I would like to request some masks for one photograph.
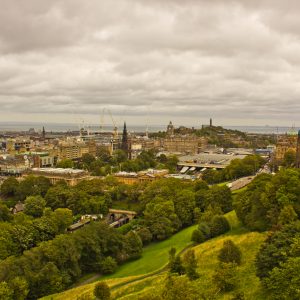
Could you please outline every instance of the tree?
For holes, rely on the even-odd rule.
[[[238,265],[242,264],[241,263],[241,260],[242,254],[240,250],[232,240],[226,240],[225,242],[224,240],[223,246],[220,250],[218,256],[219,261],[225,263],[235,263]]]
[[[196,300],[200,299],[199,296],[199,292],[196,287],[196,286],[191,283],[188,278],[187,278],[183,276],[175,276],[169,275],[167,278],[165,285],[161,294],[161,297],[150,298],[148,298],[152,300],[156,299],[171,300],[181,300],[185,299],[192,300]]]
[[[228,221],[225,217],[220,215],[215,215],[217,216],[214,216],[210,224],[209,223],[210,229],[211,237],[215,237],[225,233],[230,230],[230,225]]]
[[[0,202],[0,222],[4,222],[9,221],[12,219],[12,215],[9,209],[4,203]]]
[[[192,233],[192,235],[191,240],[196,243],[201,243],[205,241],[206,239],[204,235],[199,229],[195,229]]]
[[[25,300],[29,292],[28,284],[25,278],[21,277],[14,277],[9,283],[9,285],[11,289],[13,292],[13,299],[16,300]]]
[[[57,168],[74,168],[74,162],[70,159],[63,159],[59,161],[56,165]]]
[[[143,227],[139,229],[138,228],[137,233],[141,239],[143,243],[143,245],[145,245],[151,242],[153,237],[152,233],[151,232],[148,228],[144,227]]]
[[[272,295],[272,299],[279,299],[277,300],[286,299],[295,300],[300,299],[300,292],[299,288],[300,284],[300,257],[292,257],[285,262],[280,264],[280,267],[275,267],[269,274],[268,278],[264,279],[264,284],[269,294]]]
[[[282,208],[278,218],[278,223],[281,225],[283,225],[294,222],[298,217],[298,216],[294,209],[292,205],[287,205]]]
[[[195,254],[195,251],[190,249],[185,254],[183,260],[183,265],[185,269],[185,272],[190,280],[194,280],[200,277],[196,270],[197,268],[197,262]]]
[[[13,296],[13,292],[6,282],[1,282],[0,285],[0,300],[14,300]]]
[[[4,180],[1,186],[1,195],[8,197],[14,197],[17,193],[17,189],[18,191],[19,184],[18,180],[14,177],[8,177],[8,178]]]
[[[95,297],[100,300],[109,300],[111,298],[110,293],[110,289],[106,282],[102,282],[104,281],[100,282],[95,285],[94,292]]]
[[[216,269],[213,276],[213,281],[219,291],[226,292],[232,291],[236,286],[237,285],[236,264],[232,263],[220,263]]]
[[[104,258],[100,265],[101,272],[104,274],[111,274],[115,272],[117,267],[117,263],[116,263],[115,259],[110,256]]]
[[[285,152],[283,161],[283,165],[287,167],[290,167],[294,165],[296,161],[296,152],[293,150],[289,150]]]
[[[27,196],[33,196],[40,195],[43,197],[45,196],[47,192],[51,185],[50,181],[48,178],[41,176],[36,176],[30,175],[20,182],[17,194],[20,200],[24,200]]]
[[[129,259],[135,259],[140,257],[142,253],[142,250],[143,244],[138,234],[134,231],[129,231],[125,236],[125,246],[124,246]]]
[[[46,204],[46,201],[40,196],[30,196],[28,197],[27,197],[24,204],[25,204],[24,213],[28,215],[30,215],[36,218],[41,217],[45,208]]]
[[[175,248],[171,248],[169,252],[169,264],[168,264],[170,271],[170,273],[176,273],[180,275],[184,274],[185,272],[185,270],[182,264],[182,263],[181,259],[179,255],[176,255],[176,250]]]
[[[176,199],[174,200],[175,212],[181,221],[182,225],[185,226],[191,225],[193,221],[193,213],[195,206],[195,196],[193,192],[189,190],[183,190],[176,194]]]

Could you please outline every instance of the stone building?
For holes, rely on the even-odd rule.
[[[280,161],[284,159],[284,156],[287,151],[294,151],[296,154],[297,150],[297,144],[298,136],[294,134],[284,134],[286,135],[279,136],[277,141],[276,148],[275,156],[276,160]]]
[[[31,168],[33,169],[27,171],[24,175],[24,177],[28,176],[29,175],[39,176],[43,176],[49,179],[51,183],[51,184],[55,184],[63,179],[68,185],[73,186],[77,185],[80,181],[84,180],[88,180],[92,178],[86,171],[80,169],[60,168]]]

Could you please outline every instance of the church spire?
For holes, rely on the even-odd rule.
[[[128,135],[127,131],[126,122],[124,122],[123,132],[122,137],[122,142],[121,149],[127,153],[128,153],[129,148],[128,145]]]

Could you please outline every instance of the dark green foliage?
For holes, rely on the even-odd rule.
[[[284,157],[282,164],[287,167],[291,167],[295,165],[296,161],[296,152],[293,150],[289,150],[285,152]]]
[[[237,281],[236,268],[236,264],[232,263],[220,263],[215,271],[214,275],[213,276],[213,281],[216,286],[217,290],[223,292],[227,292],[231,291],[236,287],[238,280]]]
[[[219,261],[225,263],[235,263],[238,265],[242,264],[241,263],[241,260],[242,254],[240,250],[232,240],[227,240],[225,241],[224,242],[223,247],[220,249],[218,257]]]
[[[0,202],[0,222],[10,221],[12,219],[12,215],[9,209],[4,203]]]
[[[256,264],[257,276],[261,279],[268,277],[270,272],[276,267],[279,267],[280,263],[284,263],[290,255],[292,249],[292,245],[295,241],[295,237],[300,236],[300,223],[298,220],[297,222],[290,224],[284,226],[280,231],[276,231],[267,238],[257,255],[256,260]]]
[[[151,242],[153,237],[152,234],[148,228],[144,227],[141,228],[137,230],[137,234],[138,234],[143,243],[143,245],[145,245]]]
[[[60,235],[56,237],[51,241],[43,242],[33,249],[26,251],[21,257],[10,257],[0,262],[0,282],[6,281],[9,286],[13,286],[15,278],[22,277],[28,284],[29,293],[27,299],[36,299],[48,294],[59,292],[69,286],[77,280],[83,272],[91,272],[99,270],[99,266],[108,272],[112,271],[115,266],[114,260],[120,262],[139,256],[141,252],[141,242],[138,236],[132,232],[127,236],[123,236],[114,229],[110,228],[106,224],[95,222],[71,234]],[[29,238],[23,234],[24,238]]]
[[[105,258],[104,258],[100,264],[100,269],[103,274],[111,274],[115,272],[117,268],[117,263],[115,259],[110,256],[109,256]]]
[[[184,268],[181,260],[180,255],[176,255],[176,250],[175,248],[171,248],[169,252],[169,262],[168,266],[169,266],[170,273],[175,273],[181,275],[185,273],[185,269]]]
[[[264,281],[264,285],[269,295],[272,295],[272,299],[276,299],[280,300],[283,299],[296,300],[300,299],[300,292],[299,288],[300,284],[300,257],[291,257],[285,262],[280,264],[280,267],[276,267],[270,272],[268,277]]]
[[[300,223],[298,220],[297,222],[286,225],[280,230],[270,235],[262,246],[257,255],[256,261],[257,275],[261,280],[266,291],[271,299],[299,299],[300,295],[299,289],[300,279],[300,275],[299,271],[300,265]]]
[[[134,231],[131,231],[125,235],[124,248],[126,252],[127,258],[128,259],[136,259],[140,257],[142,253],[142,250],[143,244],[138,234]]]
[[[199,275],[196,270],[197,270],[197,262],[194,250],[188,250],[185,254],[183,259],[183,263],[185,270],[185,272],[190,280],[194,280],[200,277],[199,276]]]
[[[283,169],[274,176],[264,174],[257,176],[244,192],[237,195],[234,202],[234,207],[238,217],[245,226],[252,230],[257,230],[262,231],[267,230],[279,224],[282,225],[297,219],[300,214],[300,171],[296,169]]]
[[[204,235],[199,229],[195,229],[192,234],[191,241],[195,242],[196,243],[201,243],[205,241],[206,241],[206,239]]]
[[[18,187],[17,194],[20,200],[24,200],[28,196],[35,196],[39,195],[43,197],[45,196],[47,192],[51,185],[50,181],[48,178],[41,176],[34,176],[30,175],[20,182]]]
[[[108,300],[112,297],[110,295],[110,291],[109,287],[106,282],[100,282],[95,285],[94,292],[95,297],[100,300]]]
[[[27,197],[24,203],[25,204],[24,213],[31,216],[35,218],[41,217],[45,208],[46,204],[46,201],[40,196],[31,196]]]
[[[257,155],[249,155],[242,159],[236,159],[232,160],[230,164],[223,170],[219,171],[209,169],[203,172],[203,180],[210,184],[218,183],[227,180],[233,180],[238,178],[255,174],[263,165],[266,162],[263,158]]]
[[[28,285],[27,281],[22,277],[14,277],[9,283],[9,285],[11,289],[13,292],[13,299],[16,300],[25,300],[29,292]]]
[[[202,233],[204,235],[205,239],[209,239],[211,236],[210,228],[208,224],[205,222],[200,222],[198,226],[198,231],[199,229]]]
[[[57,164],[56,167],[59,168],[74,168],[74,162],[70,159],[62,159],[64,160],[60,160]]]
[[[212,238],[220,235],[225,233],[230,230],[230,225],[228,221],[225,217],[220,215],[217,215],[213,217],[209,225],[210,229],[210,233]]]
[[[4,180],[1,186],[1,195],[5,196],[6,197],[12,197],[16,196],[18,190],[19,184],[18,180],[14,177],[8,177],[8,178]]]

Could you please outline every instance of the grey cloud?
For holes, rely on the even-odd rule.
[[[300,89],[299,82],[300,78],[299,1],[255,0],[227,1],[189,0],[185,1],[175,0],[154,1],[138,0],[87,1],[75,0],[28,0],[24,1],[2,0],[0,15],[0,89],[1,119],[10,120],[9,116],[18,113],[33,119],[42,117],[50,122],[63,119],[70,123],[81,114],[91,122],[98,120],[103,108],[109,109],[117,116],[130,119],[131,124],[145,122],[146,118],[163,123],[174,117],[178,123],[187,122],[192,125],[211,115],[229,124],[241,124],[248,118],[255,124],[255,118],[260,124],[284,122],[288,125],[298,120]]]

